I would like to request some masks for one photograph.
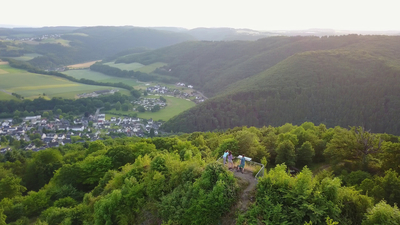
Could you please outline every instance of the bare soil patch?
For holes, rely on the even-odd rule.
[[[67,66],[67,67],[72,69],[85,68],[89,68],[89,67],[97,62],[102,61],[100,60],[95,60],[97,61],[93,61],[84,63],[71,65]]]

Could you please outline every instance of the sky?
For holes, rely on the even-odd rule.
[[[119,26],[130,25],[144,27],[152,27],[161,26],[190,28],[203,27],[221,27],[244,28],[259,30],[300,30],[314,28],[327,28],[339,30],[375,30],[379,31],[392,30],[400,30],[400,15],[399,11],[400,1],[390,0],[275,0],[194,0],[108,0],[1,0],[0,24],[41,27],[46,26]]]

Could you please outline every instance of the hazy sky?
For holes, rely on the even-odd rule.
[[[132,0],[128,1],[122,0],[43,0],[1,0],[0,24],[5,24],[35,26],[84,26],[107,25],[162,26],[172,26],[189,28],[202,27],[222,27],[245,28],[264,30],[323,28],[363,30],[400,30],[400,15],[399,11],[400,1],[388,0],[275,0],[190,0]]]

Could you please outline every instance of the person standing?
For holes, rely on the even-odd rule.
[[[229,169],[233,169],[234,168],[233,159],[234,158],[231,151],[229,151],[228,158],[228,163]]]
[[[226,150],[223,155],[223,165],[227,164],[226,163],[226,157],[228,156],[229,152],[230,151]]]
[[[239,168],[243,174],[244,171],[245,163],[245,156],[243,153],[239,167]]]

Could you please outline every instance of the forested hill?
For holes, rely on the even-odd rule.
[[[235,65],[229,60],[231,67],[224,69],[203,86],[204,91],[213,86],[214,93],[222,89],[216,97],[181,114],[164,124],[164,130],[188,132],[230,128],[245,125],[253,126],[274,125],[281,125],[287,122],[298,124],[307,121],[335,126],[362,125],[376,132],[400,133],[400,128],[396,122],[400,119],[400,71],[399,67],[400,57],[400,37],[372,36],[352,36],[321,38],[300,37],[292,38],[270,38],[281,42],[282,48],[275,47],[274,54],[262,53],[257,55],[257,60],[252,60],[245,65],[253,65],[252,73],[244,69],[243,64]],[[230,80],[239,80],[239,77],[246,78],[234,83]],[[175,70],[179,70],[179,65],[173,64]],[[282,41],[288,41],[291,43],[282,45]],[[215,74],[215,70],[210,70],[209,74]],[[249,56],[245,51],[242,55]],[[218,81],[225,82],[222,86]],[[269,39],[257,41],[260,43]],[[304,51],[308,48],[314,51]]]
[[[224,92],[229,85],[262,72],[270,68],[285,59],[297,53],[312,51],[342,49],[366,51],[370,53],[380,52],[380,55],[390,54],[392,58],[400,58],[398,55],[393,55],[392,49],[399,47],[400,37],[376,36],[369,36],[347,35],[349,36],[317,37],[273,37],[252,41],[210,42],[211,41],[193,42],[187,42],[141,54],[128,56],[119,58],[117,62],[124,63],[139,62],[145,64],[157,62],[164,62],[170,64],[163,69],[159,69],[157,73],[166,74],[177,77],[183,81],[191,84],[202,91],[209,96],[214,96],[218,93]]]
[[[12,39],[15,35],[24,35],[36,38],[43,34],[61,35],[57,38],[64,44],[58,44],[50,42],[51,39],[40,40],[38,44],[34,45],[25,44],[24,46],[19,46],[27,51],[37,53],[43,55],[29,61],[33,66],[44,69],[88,61],[102,59],[113,55],[120,52],[139,47],[153,49],[164,47],[182,42],[195,40],[195,38],[188,34],[175,32],[128,26],[122,27],[102,27],[68,28],[59,28],[47,29],[43,28],[35,29],[1,29],[0,33]]]

